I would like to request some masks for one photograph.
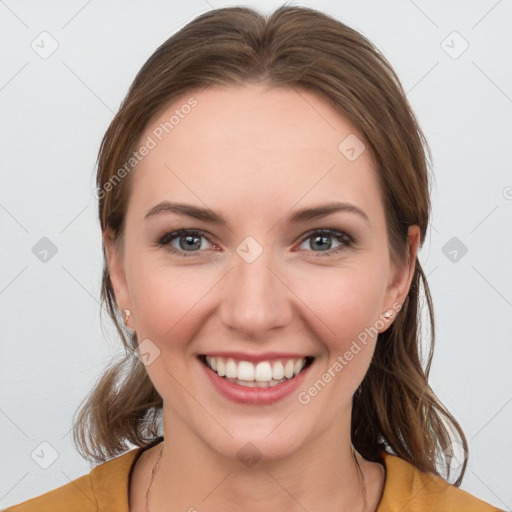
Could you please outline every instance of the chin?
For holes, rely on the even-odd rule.
[[[247,467],[251,467],[257,463],[274,462],[285,459],[291,456],[307,442],[308,435],[305,431],[292,431],[289,427],[284,429],[280,432],[275,431],[268,435],[270,430],[266,429],[266,435],[261,435],[260,429],[255,428],[253,433],[250,427],[240,429],[239,436],[234,428],[233,438],[224,437],[218,438],[203,437],[203,441],[215,452],[223,458],[239,461]],[[305,427],[301,425],[301,430]]]

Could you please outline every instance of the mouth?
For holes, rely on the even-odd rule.
[[[210,370],[223,379],[233,384],[244,387],[251,388],[268,388],[280,385],[295,378],[310,366],[314,360],[314,356],[296,357],[281,357],[253,362],[242,359],[236,359],[232,357],[204,355],[204,354],[199,356],[199,360]]]

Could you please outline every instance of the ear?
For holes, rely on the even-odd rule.
[[[113,230],[107,227],[103,234],[103,239],[109,272],[110,279],[114,292],[116,304],[119,310],[128,309],[132,309],[129,291],[126,280],[123,251],[119,240],[116,240]]]
[[[392,315],[388,318],[385,318],[385,327],[379,330],[379,332],[385,331],[389,326],[398,313],[408,294],[415,271],[417,254],[419,249],[420,237],[420,228],[416,225],[409,226],[407,240],[407,254],[404,262],[398,267],[392,266],[390,277],[390,281],[388,285],[383,303],[383,312],[391,311]]]

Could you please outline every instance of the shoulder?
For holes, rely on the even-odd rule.
[[[58,488],[24,502],[5,509],[5,512],[55,512],[72,510],[78,512],[96,512],[100,510],[107,510],[111,512],[128,512],[128,493],[130,473],[135,461],[143,449],[135,449],[99,465],[92,469],[90,473],[80,477]]]
[[[392,512],[403,510],[422,512],[454,512],[458,511],[471,512],[495,512],[500,510],[486,503],[466,492],[450,484],[439,476],[421,471],[411,464],[396,456],[381,451],[386,471],[386,479],[383,493],[377,512]]]

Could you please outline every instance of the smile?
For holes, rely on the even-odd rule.
[[[288,358],[284,357],[270,360],[265,360],[254,363],[244,360],[239,360],[229,357],[211,356],[203,355],[200,358],[203,363],[220,377],[228,381],[243,387],[251,387],[266,388],[275,386],[293,379],[312,363],[314,357]]]

